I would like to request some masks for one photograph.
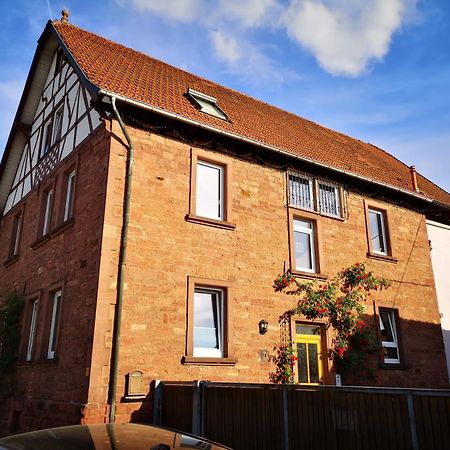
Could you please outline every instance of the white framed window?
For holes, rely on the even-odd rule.
[[[341,205],[339,189],[336,185],[320,182],[318,183],[319,191],[319,210],[322,214],[331,216],[336,217],[341,217]]]
[[[21,212],[14,217],[13,228],[11,244],[10,251],[10,256],[13,257],[18,255],[19,251],[20,238],[23,218],[22,217],[23,212]]]
[[[294,218],[293,223],[294,246],[295,270],[305,272],[316,273],[317,269],[316,263],[315,244],[315,231],[313,222],[304,219]]]
[[[53,297],[53,304],[51,321],[49,338],[47,358],[50,359],[54,359],[56,350],[57,339],[59,326],[60,314],[61,304],[61,300],[62,296],[61,291],[56,291]]]
[[[288,173],[289,200],[289,205],[306,210],[314,211],[327,216],[338,218],[344,218],[344,212],[342,191],[342,187],[338,184],[322,180],[305,174],[297,173]]]
[[[371,245],[371,249],[373,253],[383,255],[388,255],[386,232],[385,217],[383,212],[376,210],[372,209],[368,209],[369,219],[369,237]]]
[[[66,195],[64,207],[64,211],[63,220],[64,222],[73,217],[73,212],[74,193],[75,181],[75,170],[74,170],[68,174],[66,180]]]
[[[26,357],[26,361],[31,361],[32,358],[35,339],[37,325],[38,305],[38,301],[37,299],[33,301],[31,312],[30,326],[29,330]]]
[[[290,202],[294,205],[304,209],[310,210],[314,210],[313,185],[313,180],[310,178],[298,175],[290,174],[289,179]]]
[[[382,345],[384,352],[384,362],[390,364],[395,364],[400,362],[399,348],[395,314],[394,310],[384,309],[379,309],[379,321],[380,331],[382,339]]]
[[[62,131],[63,117],[63,107],[62,107],[55,113],[54,120],[53,131],[52,144],[54,144],[60,140],[61,138]]]
[[[194,295],[193,316],[193,356],[200,357],[211,357],[220,358],[224,356],[224,291],[221,289],[195,287]]]
[[[44,236],[49,233],[50,228],[51,218],[53,199],[53,190],[51,189],[46,192],[46,193],[44,209],[44,215],[42,224],[42,236]]]
[[[222,166],[200,160],[197,160],[196,175],[196,215],[217,220],[224,220],[224,167]]]
[[[45,124],[44,125],[43,132],[43,136],[41,144],[40,158],[41,158],[47,154],[50,149],[52,141],[52,125],[50,120]]]
[[[188,94],[200,111],[220,119],[224,120],[228,119],[226,114],[220,108],[217,103],[217,99],[213,97],[190,88],[188,90]]]

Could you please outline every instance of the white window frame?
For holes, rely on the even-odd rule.
[[[314,211],[315,209],[314,183],[313,179],[302,174],[288,173],[289,188],[290,204],[291,204],[305,210]],[[309,190],[310,206],[306,206],[301,204],[295,201],[296,196],[292,185],[297,181],[293,179],[295,178],[307,181]]]
[[[335,217],[339,218],[342,217],[341,209],[340,188],[334,184],[322,181],[318,181],[318,209],[321,214],[326,215],[331,217]],[[321,186],[322,186],[334,189],[335,197],[336,201],[334,205],[336,212],[335,214],[325,210],[325,205],[322,204],[321,197]]]
[[[23,211],[16,216],[14,224],[15,228],[13,231],[14,232],[12,250],[12,256],[17,256],[19,252],[19,248],[21,231],[23,219]]]
[[[225,299],[224,289],[199,286],[195,286],[194,291],[193,323],[192,334],[192,341],[193,357],[201,357],[224,358],[224,323],[225,307],[224,303]],[[217,315],[218,313],[217,322],[217,330],[218,344],[219,348],[215,349],[214,348],[196,347],[195,344],[195,307],[196,293],[211,294],[215,296]]]
[[[40,154],[40,158],[44,157],[49,151],[52,145],[52,122],[49,118],[43,125],[43,138],[41,144]]]
[[[385,215],[383,211],[375,210],[377,209],[368,208],[368,212],[369,216],[368,220],[369,232],[370,245],[371,251],[375,254],[384,255],[388,255],[388,250],[386,232]],[[382,227],[378,228],[378,236],[381,232],[382,242],[385,250],[383,251],[376,250],[373,248],[372,231],[372,227],[371,214],[374,214],[381,218],[380,222],[377,221],[377,227],[380,223]]]
[[[196,175],[196,214],[202,217],[206,217],[211,219],[223,221],[225,218],[225,167],[208,161],[205,161],[201,159],[197,159]],[[212,215],[204,215],[199,212],[199,195],[200,189],[208,189],[208,186],[200,186],[198,174],[199,173],[198,169],[199,165],[205,166],[213,169],[217,169],[219,176],[218,185],[219,189],[219,193],[217,201],[217,210],[218,214],[214,216]]]
[[[315,225],[313,221],[299,217],[294,217],[293,222],[294,255],[295,265],[295,270],[301,272],[316,273],[317,271],[316,259],[315,236]],[[311,253],[310,255],[312,268],[308,268],[299,266],[295,249],[296,247],[296,233],[300,233],[308,235],[309,239]],[[307,222],[311,224],[311,228],[303,227],[300,222]]]
[[[50,331],[48,344],[48,348],[47,359],[54,359],[55,357],[57,341],[57,337],[60,319],[61,306],[62,292],[60,291],[56,291],[53,297],[53,304]]]
[[[217,99],[213,97],[190,88],[188,90],[188,95],[192,98],[194,102],[198,107],[200,111],[204,113],[223,120],[228,120],[227,116],[221,108],[217,105]]]
[[[393,310],[385,309],[384,308],[379,310],[379,322],[380,330],[384,330],[384,325],[381,318],[381,314],[386,312],[388,319],[389,323],[394,341],[395,342],[382,341],[382,348],[395,348],[397,351],[398,358],[392,358],[384,357],[384,363],[389,364],[400,364],[400,357],[398,340],[395,314]]]
[[[75,186],[75,176],[76,172],[74,170],[68,174],[67,177],[66,192],[66,196],[64,208],[64,213],[63,220],[64,222],[71,218],[73,215],[74,188]]]
[[[63,118],[63,106],[61,106],[56,112],[54,116],[53,122],[52,139],[51,145],[55,144],[55,143],[61,139],[62,132]]]
[[[51,190],[46,191],[46,198],[44,216],[42,230],[42,236],[44,236],[48,234],[50,228],[51,218],[52,209],[53,197],[53,189],[49,189]]]
[[[39,303],[38,299],[34,299],[32,307],[30,325],[28,338],[26,358],[26,361],[31,361],[33,353],[37,323],[37,319]]]

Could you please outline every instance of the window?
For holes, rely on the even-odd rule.
[[[54,359],[55,355],[57,340],[59,326],[61,303],[61,291],[56,291],[53,297],[53,303],[51,321],[49,339],[48,346],[47,359]]]
[[[197,174],[196,197],[196,201],[197,215],[218,220],[223,220],[224,216],[224,197],[223,188],[224,180],[223,167],[202,161],[197,161]]]
[[[294,218],[293,223],[294,245],[295,271],[310,272],[314,273],[317,272],[316,265],[314,230],[314,222],[307,220],[303,220],[298,218]]]
[[[193,356],[224,357],[223,344],[223,312],[224,308],[223,301],[224,296],[222,289],[208,289],[199,287],[195,289],[194,297],[193,340]]]
[[[215,117],[223,120],[227,120],[227,116],[219,107],[215,98],[189,88],[188,91],[188,95],[195,105],[200,111]]]
[[[9,254],[10,258],[11,258],[18,255],[19,251],[20,238],[23,218],[22,220],[22,212],[21,212],[17,214],[16,214],[13,221],[13,228],[12,232],[10,250]]]
[[[229,338],[231,334],[230,313],[230,287],[228,282],[194,277],[188,277],[188,312],[186,356],[184,358],[184,363],[205,364],[234,364],[236,360],[232,359],[232,348]]]
[[[383,255],[387,255],[386,230],[385,225],[384,212],[370,209],[368,210],[369,216],[369,233],[370,243],[371,249],[373,253],[377,253]]]
[[[51,145],[52,133],[52,124],[50,120],[49,119],[45,125],[44,123],[43,139],[42,137],[41,145],[40,158],[41,158],[47,154],[50,149]]]
[[[26,357],[26,361],[31,361],[33,354],[37,324],[38,306],[38,300],[36,299],[32,301],[31,316],[29,329],[27,346]]]
[[[342,187],[337,184],[315,178],[303,174],[293,173],[288,174],[289,198],[289,205],[306,210],[314,211],[327,216],[339,218],[344,218],[344,209],[342,203]]]
[[[382,345],[384,352],[384,363],[391,364],[400,363],[400,359],[396,321],[396,315],[394,310],[386,309],[379,309],[379,324],[382,341]]]
[[[72,218],[73,214],[74,193],[75,183],[75,169],[66,175],[66,191],[64,207],[63,220],[64,222]]]
[[[336,186],[319,182],[319,207],[320,213],[331,216],[336,217],[341,217],[340,204],[340,197],[338,188]]]
[[[48,234],[50,230],[51,220],[52,209],[53,199],[53,190],[51,189],[45,192],[44,203],[44,207],[42,227],[42,231],[41,235],[44,236]]]
[[[388,216],[388,212],[385,204],[371,200],[370,201],[364,200],[365,215],[368,250],[367,257],[395,263],[399,260],[393,256],[392,239],[391,240],[392,235],[390,231]]]
[[[230,229],[234,229],[236,225],[231,222],[232,213],[231,190],[231,164],[228,158],[210,152],[192,148],[191,167],[190,208],[189,213],[186,217],[187,221],[209,225],[220,228]]]
[[[62,131],[63,115],[63,108],[61,107],[56,113],[54,119],[53,133],[52,144],[54,144],[60,140],[61,138]]]
[[[290,203],[303,209],[314,210],[313,193],[313,183],[312,179],[296,175],[289,175],[290,199]]]

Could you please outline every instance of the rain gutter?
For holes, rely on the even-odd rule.
[[[313,159],[302,156],[296,155],[292,153],[264,143],[238,134],[223,130],[185,117],[181,115],[167,111],[161,108],[155,107],[143,102],[137,101],[127,97],[116,94],[104,89],[100,89],[98,95],[113,96],[125,103],[180,121],[237,140],[253,145],[305,162],[342,174],[361,180],[394,190],[427,202],[433,203],[434,199],[425,196],[405,189],[388,184],[341,169],[317,161]]]
[[[134,159],[134,149],[133,144],[123,121],[116,107],[116,96],[110,93],[111,104],[114,116],[117,120],[125,137],[128,144],[126,163],[126,169],[123,206],[122,224],[118,267],[115,310],[112,343],[110,374],[110,379],[108,395],[109,413],[109,423],[115,422],[116,408],[116,399],[120,343],[123,301],[123,295],[125,280],[126,259],[128,238],[128,229],[130,213],[132,175]]]

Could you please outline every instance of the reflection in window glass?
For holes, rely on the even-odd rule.
[[[201,161],[197,162],[197,175],[196,198],[196,214],[199,216],[220,220],[224,220],[223,183],[223,167]]]
[[[196,288],[194,298],[194,328],[193,332],[194,340],[194,356],[200,356],[223,357],[223,294],[221,290],[212,290]]]
[[[380,327],[380,331],[382,339],[382,344],[384,352],[384,362],[389,363],[400,363],[398,348],[398,343],[394,310],[380,310],[379,313]]]
[[[370,226],[370,233],[371,245],[373,253],[387,254],[386,241],[384,221],[383,213],[379,211],[369,210]]]
[[[294,222],[294,240],[295,266],[296,270],[311,272],[316,272],[315,260],[315,256],[313,235],[314,231],[312,222],[295,219]]]

